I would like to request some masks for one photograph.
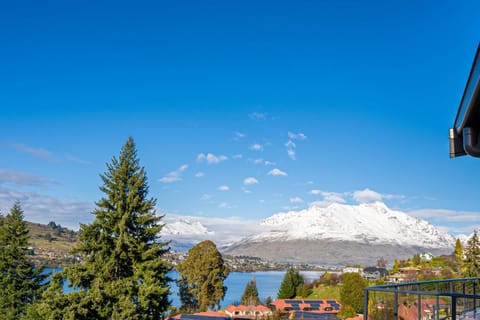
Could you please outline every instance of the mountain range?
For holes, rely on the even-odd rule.
[[[312,206],[306,209],[275,214],[254,225],[244,225],[244,236],[232,243],[222,243],[221,239],[215,239],[217,232],[213,230],[215,226],[206,226],[197,221],[178,219],[164,228],[162,234],[165,238],[174,240],[173,245],[183,244],[183,249],[201,240],[209,238],[217,242],[223,252],[228,254],[254,256],[279,262],[311,263],[329,265],[337,265],[349,263],[371,264],[381,257],[391,262],[395,259],[408,258],[419,252],[428,251],[434,254],[452,253],[456,238],[443,232],[428,222],[411,216],[401,211],[389,209],[383,202],[367,203],[368,204],[351,205],[334,203],[326,207]],[[186,245],[183,240],[188,240],[190,244]]]

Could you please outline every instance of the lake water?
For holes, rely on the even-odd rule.
[[[220,306],[223,308],[233,303],[239,302],[248,281],[255,277],[260,300],[264,301],[268,296],[275,300],[281,283],[285,274],[285,271],[266,271],[264,272],[251,272],[247,273],[231,272],[225,281],[225,285],[227,288],[227,292]],[[320,277],[325,272],[321,271],[302,271],[301,273],[307,282],[310,282]],[[178,307],[180,304],[180,300],[178,296],[178,289],[174,281],[171,285],[171,293],[170,298],[172,302],[172,305]],[[169,275],[172,279],[177,279],[178,273],[176,272],[170,272]],[[65,283],[64,292],[70,292],[73,290]],[[61,269],[47,269],[46,272],[58,271]]]
[[[246,272],[248,273],[234,272],[230,273],[225,282],[225,286],[227,287],[227,291],[223,301],[222,300],[221,307],[223,308],[233,303],[239,303],[240,300],[246,285],[254,276],[259,294],[259,298],[264,302],[267,297],[271,297],[275,301],[281,283],[285,275],[285,271],[266,271],[264,272]],[[324,272],[322,271],[305,271],[301,273],[307,282],[309,282],[319,278]],[[172,293],[170,297],[174,306],[180,306],[180,301],[178,295],[178,288],[174,283],[171,287]],[[175,272],[171,273],[172,278],[177,279],[177,273]]]

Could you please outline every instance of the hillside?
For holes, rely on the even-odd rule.
[[[30,233],[30,244],[33,249],[33,254],[31,257],[35,264],[42,264],[52,267],[63,266],[72,262],[75,261],[75,257],[69,254],[74,245],[77,240],[77,233],[73,231],[55,224],[54,222],[51,222],[47,225],[29,222],[27,222]]]

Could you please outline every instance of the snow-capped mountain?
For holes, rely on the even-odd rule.
[[[392,259],[410,257],[414,254],[424,250],[439,253],[452,252],[456,241],[454,237],[442,232],[427,221],[412,217],[403,212],[390,209],[382,202],[357,205],[332,204],[327,207],[312,206],[307,209],[276,214],[262,221],[263,231],[248,237],[226,249],[226,253],[241,255],[253,255],[275,260],[323,263],[366,262],[374,261],[382,256]]]
[[[186,219],[178,218],[174,220],[166,223],[162,230],[161,235],[166,237],[171,236],[186,236],[190,237],[197,236],[211,235],[215,232],[209,230],[202,224],[198,221],[193,221]]]
[[[441,232],[427,221],[412,217],[403,212],[389,209],[384,203],[377,202],[366,204],[355,205],[333,204],[325,208],[314,206],[304,210],[275,214],[260,223],[269,230],[250,237],[251,240],[295,240],[302,239],[306,240],[325,239],[381,244],[410,245],[422,246],[428,248],[436,248],[453,247],[456,239],[449,235]]]
[[[204,226],[201,222],[179,217],[176,217],[167,215],[164,219],[165,224],[160,234],[163,239],[170,241],[170,247],[173,251],[182,252],[186,252],[197,243],[208,238],[212,237],[215,233]]]

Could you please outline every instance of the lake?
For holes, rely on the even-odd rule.
[[[221,304],[222,309],[230,304],[239,302],[248,281],[255,277],[260,300],[264,301],[268,296],[275,300],[281,283],[285,274],[285,271],[265,271],[263,272],[248,272],[244,273],[238,272],[231,272],[225,281],[225,286],[228,288],[225,297]],[[178,296],[178,289],[174,281],[171,285],[171,293],[170,297],[173,306],[180,307],[180,300]],[[309,282],[319,278],[324,272],[322,271],[301,271],[300,273],[304,276],[305,280]],[[169,275],[172,279],[177,279],[179,273],[175,272],[170,272]],[[70,292],[73,290],[65,284],[64,288],[64,292]],[[46,272],[58,271],[61,269],[47,269]]]
[[[227,291],[223,301],[222,300],[221,307],[223,308],[233,303],[239,303],[247,282],[255,276],[257,288],[259,293],[259,297],[263,302],[268,296],[275,300],[281,283],[285,275],[285,271],[265,271],[263,272],[231,272],[225,281],[225,286],[227,287]],[[301,273],[307,282],[310,282],[320,277],[325,272],[321,271],[302,271]],[[171,287],[172,294],[171,295],[172,305],[179,306],[180,302],[178,295],[178,288],[174,283]],[[177,279],[177,272],[172,272],[170,277]]]

